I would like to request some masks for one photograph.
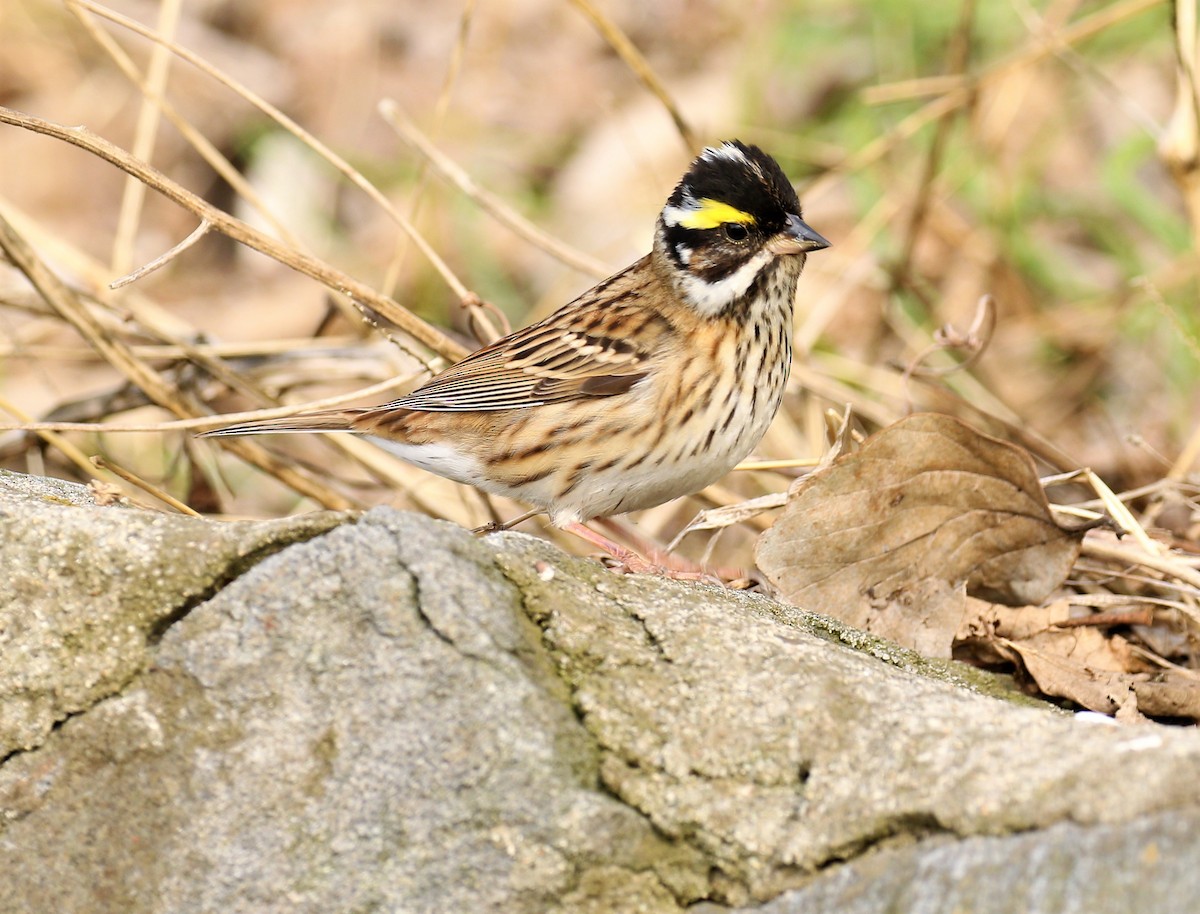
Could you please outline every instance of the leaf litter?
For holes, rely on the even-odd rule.
[[[1200,719],[1200,676],[1187,669],[1197,602],[1194,562],[1172,553],[1142,530],[1126,507],[1095,479],[1103,503],[1120,507],[1102,515],[1086,511],[1063,512],[1050,504],[1030,454],[1014,444],[984,435],[955,417],[919,412],[890,425],[795,483],[779,519],[759,538],[756,554],[759,566],[781,598],[935,657],[954,658],[993,668],[1012,668],[1033,691],[1123,719],[1157,718]],[[1133,533],[1137,534],[1118,544],[1118,534]],[[1174,660],[1159,654],[1166,644]]]

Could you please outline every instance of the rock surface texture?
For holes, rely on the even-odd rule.
[[[90,504],[86,490],[51,481],[0,473],[0,912],[641,912],[1103,912],[1196,910],[1200,892],[1200,733],[1153,725],[1128,727],[982,694],[988,681],[953,666],[927,667],[912,655],[763,598],[639,576],[621,577],[518,533],[478,538],[452,526],[380,508],[362,517],[318,515],[281,522],[225,524]]]

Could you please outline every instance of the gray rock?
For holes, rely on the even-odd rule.
[[[811,872],[880,846],[939,836],[995,835],[1039,829],[1064,821],[1091,824],[1129,821],[1145,813],[1200,806],[1200,732],[1157,726],[1123,728],[1095,715],[1067,716],[1001,702],[887,666],[809,632],[828,632],[806,614],[766,600],[654,579],[619,579],[576,568],[546,584],[525,571],[536,557],[550,563],[553,553],[541,542],[514,538],[500,560],[524,589],[526,608],[537,618],[587,727],[602,750],[601,772],[608,789],[649,816],[662,833],[700,848],[713,863],[715,894],[732,904],[769,899]]]
[[[285,524],[278,552],[262,560],[264,537],[237,562],[182,561],[186,550],[143,512],[31,504],[0,493],[0,514],[18,531],[26,512],[47,530],[82,516],[98,542],[134,555],[139,631],[125,671],[32,749],[13,753],[0,768],[0,911],[130,912],[555,912],[806,911],[1128,911],[1130,895],[1089,889],[1104,876],[1113,886],[1163,873],[1180,893],[1157,911],[1195,910],[1195,820],[1200,811],[1200,735],[1160,726],[1118,727],[980,694],[994,682],[950,665],[929,666],[905,652],[764,598],[645,577],[621,577],[530,537],[507,533],[480,540],[450,525],[382,509],[297,543]],[[106,558],[78,538],[72,576],[59,556],[55,594],[123,607]],[[73,643],[92,658],[91,642],[52,639],[60,676],[69,676]],[[23,574],[37,551],[11,552],[5,540],[0,576]],[[109,609],[94,616],[101,644],[131,618]],[[220,551],[234,532],[192,533],[193,552]],[[11,675],[39,661],[30,649],[13,655]],[[0,693],[0,721],[14,697]],[[65,533],[42,540],[49,552]]]
[[[842,866],[804,889],[788,892],[763,905],[741,910],[746,914],[806,914],[835,911],[844,914],[940,914],[950,911],[978,914],[1093,914],[1097,912],[1194,912],[1200,893],[1200,814],[1192,809],[1182,812],[1168,812],[1117,825],[1083,826],[1063,821],[1041,831],[991,838],[975,837],[960,841],[937,841],[869,856],[860,862]],[[691,914],[729,912],[728,908],[699,904]]]
[[[168,630],[155,650],[154,666],[121,694],[66,722],[41,750],[12,757],[0,770],[0,811],[10,822],[0,835],[0,910],[238,912],[362,910],[435,911],[590,910],[677,910],[675,899],[704,893],[706,864],[695,848],[659,837],[644,816],[600,789],[596,747],[574,716],[567,692],[540,646],[540,633],[521,611],[520,593],[495,569],[490,550],[461,529],[382,510],[266,560]]]
[[[85,487],[0,471],[0,756],[39,745],[54,724],[126,686],[147,661],[147,647],[172,621],[266,554],[318,534],[345,520],[347,515],[317,514],[277,522],[217,524],[179,515],[97,506]]]

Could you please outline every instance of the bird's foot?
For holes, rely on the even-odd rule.
[[[679,580],[704,582],[744,589],[747,578],[743,571],[728,569],[711,569],[674,555],[660,554],[651,560],[630,549],[615,542],[581,523],[566,525],[563,529],[600,548],[608,555],[602,560],[607,567],[617,573],[638,574],[649,574]]]

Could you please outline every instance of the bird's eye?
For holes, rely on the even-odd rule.
[[[743,224],[735,222],[727,222],[722,225],[725,237],[732,242],[741,242],[746,240],[749,234],[748,230]]]

